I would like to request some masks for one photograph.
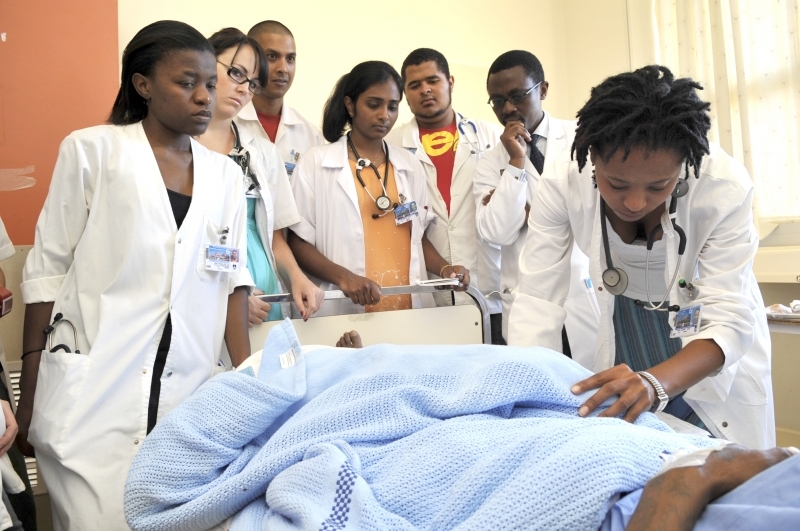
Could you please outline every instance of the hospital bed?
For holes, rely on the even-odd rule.
[[[487,303],[480,291],[473,286],[468,286],[466,293],[475,304],[382,312],[313,317],[305,322],[301,319],[291,320],[302,344],[317,344],[333,346],[345,331],[356,330],[360,335],[365,346],[381,343],[403,344],[491,344],[490,321]],[[453,286],[440,287],[418,286],[385,287],[381,289],[382,295],[396,295],[453,292]],[[261,349],[269,331],[281,321],[271,321],[250,329],[250,342],[253,353]],[[260,300],[270,303],[294,303],[291,294],[261,295]],[[341,290],[325,291],[325,300],[350,299]]]

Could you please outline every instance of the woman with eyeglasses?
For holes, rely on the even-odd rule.
[[[236,28],[225,28],[212,35],[209,40],[216,53],[218,78],[217,87],[217,104],[211,122],[203,135],[197,138],[199,142],[211,150],[227,155],[241,167],[245,177],[245,192],[247,199],[248,238],[247,243],[247,266],[258,290],[249,299],[249,324],[253,326],[267,320],[279,320],[290,315],[277,304],[269,304],[258,299],[258,294],[274,294],[284,292],[284,284],[292,294],[301,316],[306,320],[318,310],[325,294],[301,272],[285,240],[282,229],[300,220],[284,166],[274,144],[250,134],[248,129],[237,125],[235,118],[239,111],[257,94],[261,92],[268,75],[266,58],[259,44]]]
[[[562,307],[570,279],[568,251],[574,242],[590,257],[591,280],[599,305],[599,332],[592,355],[576,360],[597,374],[574,385],[572,392],[583,395],[578,413],[588,417],[606,403],[600,417],[620,417],[633,423],[644,411],[664,412],[711,431],[713,435],[755,448],[770,448],[776,443],[771,383],[770,340],[762,298],[752,268],[759,241],[752,214],[754,188],[745,166],[708,140],[710,104],[700,99],[696,81],[676,77],[665,67],[653,65],[611,77],[592,89],[590,98],[579,112],[573,147],[562,152],[540,180],[531,206],[525,250],[520,259],[520,288],[511,310],[510,344],[556,347],[565,313]]]
[[[339,80],[325,106],[323,118],[323,135],[331,144],[312,148],[300,160],[293,175],[292,186],[301,216],[300,222],[290,227],[289,243],[302,268],[321,281],[323,289],[340,289],[349,297],[350,301],[328,301],[325,313],[351,313],[409,309],[434,305],[430,294],[381,296],[381,287],[414,285],[427,278],[427,270],[444,278],[459,278],[463,290],[469,284],[469,271],[462,266],[449,264],[435,249],[423,232],[435,217],[428,205],[425,173],[418,160],[405,150],[387,144],[384,139],[395,123],[402,94],[402,80],[393,67],[381,61],[367,61],[356,66]]]

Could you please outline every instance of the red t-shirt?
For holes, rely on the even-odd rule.
[[[456,123],[454,122],[445,128],[433,129],[419,128],[420,140],[424,150],[431,160],[437,171],[437,186],[443,198],[449,214],[451,198],[451,185],[456,151],[458,146],[459,138]]]
[[[270,115],[264,114],[257,112],[258,119],[271,141],[274,143],[276,138],[277,130],[279,126],[281,117],[280,115]]]

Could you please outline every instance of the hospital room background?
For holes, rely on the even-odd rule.
[[[611,75],[656,62],[698,80],[707,88],[700,96],[711,101],[714,123],[710,137],[747,166],[756,183],[758,228],[762,238],[755,269],[766,305],[800,299],[800,160],[798,153],[800,86],[797,29],[800,23],[797,1],[687,0],[465,0],[459,2],[348,0],[325,2],[312,0],[219,2],[210,0],[0,0],[0,172],[16,190],[0,189],[0,214],[16,247],[16,255],[2,264],[8,285],[19,302],[10,315],[0,320],[0,332],[9,364],[21,360],[23,308],[18,290],[23,262],[34,241],[34,227],[45,198],[61,140],[72,131],[104,122],[118,87],[120,58],[125,45],[140,28],[159,19],[186,21],[206,35],[229,25],[245,31],[261,19],[281,20],[294,33],[298,54],[297,73],[287,101],[300,113],[320,125],[323,105],[337,79],[359,61],[381,59],[399,68],[407,52],[422,46],[437,49],[448,58],[455,81],[453,106],[467,116],[497,122],[487,102],[485,85],[488,66],[500,53],[514,49],[530,50],[541,59],[550,88],[544,107],[555,117],[570,119],[588,98],[590,88]],[[790,325],[772,326],[773,374],[778,446],[800,445],[800,344]],[[767,34],[786,36],[782,46],[766,45],[758,37]],[[37,499],[43,525],[49,507],[40,484]],[[397,124],[407,122],[412,114],[403,102]],[[779,11],[776,17],[752,16],[762,11]]]

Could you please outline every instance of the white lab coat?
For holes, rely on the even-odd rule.
[[[29,440],[36,449],[40,471],[50,493],[56,529],[105,530],[127,529],[123,511],[124,486],[130,464],[145,437],[153,365],[168,313],[172,321],[171,347],[162,376],[158,416],[168,413],[215,373],[223,343],[228,297],[237,286],[253,284],[246,267],[246,212],[241,169],[227,157],[211,152],[192,139],[194,178],[191,206],[181,228],[177,229],[160,170],[140,122],[129,126],[99,126],[73,132],[62,143],[46,202],[37,223],[34,247],[27,258],[21,287],[24,303],[54,302],[53,314],[60,312],[76,326],[79,354],[75,353],[72,329],[65,323],[56,328],[53,344],[65,343],[74,353],[44,351],[40,363]],[[205,270],[205,245],[220,245],[220,234],[228,227],[227,245],[239,248],[240,269],[234,273]]]
[[[302,222],[290,227],[299,237],[312,245],[327,258],[357,275],[366,277],[365,262],[364,233],[355,182],[348,159],[346,136],[342,136],[339,141],[312,149],[300,159],[291,183]],[[428,278],[422,249],[422,238],[429,223],[435,221],[435,216],[429,206],[425,180],[423,170],[419,162],[405,150],[388,145],[389,160],[393,167],[398,193],[406,197],[407,202],[416,201],[419,216],[412,219],[409,279],[411,286]],[[346,300],[328,300],[317,315],[329,315],[363,313],[364,307]],[[435,306],[430,294],[412,294],[412,308]],[[338,286],[309,276],[323,290],[338,290]]]
[[[13,256],[16,251],[11,241],[8,236],[5,226],[1,218],[0,219],[0,262],[1,262]],[[2,342],[2,338],[0,338],[0,364],[3,370],[2,375],[4,385],[5,384],[10,396],[12,396],[10,378],[6,365],[6,359]],[[12,410],[16,411],[16,405],[13,400],[11,402]],[[2,268],[2,264],[0,264],[0,268]]]
[[[525,223],[525,204],[532,204],[537,184],[540,177],[529,158],[524,159],[528,183],[522,183],[515,179],[520,170],[509,165],[510,156],[501,142],[496,147],[480,160],[475,173],[474,197],[477,207],[477,220],[478,234],[488,241],[501,246],[501,293],[503,304],[503,337],[508,340],[508,329],[509,315],[514,297],[513,292],[519,281],[519,259],[524,248],[527,230]],[[598,324],[584,288],[583,279],[588,277],[588,258],[578,249],[574,249],[571,256],[573,273],[566,305],[567,313],[566,327],[573,356],[593,351]],[[562,150],[570,147],[574,139],[576,122],[552,118],[546,111],[544,120],[549,121],[545,159],[545,168],[552,164]],[[492,189],[496,190],[488,204],[483,206],[482,200]],[[556,350],[562,350],[560,338]]]
[[[7,454],[4,454],[0,459],[0,482],[3,488],[7,493],[16,494],[25,490],[25,485],[15,471]],[[15,254],[15,250],[12,243],[9,238],[2,220],[0,218],[0,262],[9,258]],[[13,521],[4,503],[0,502],[0,529],[7,529],[13,526]],[[9,381],[5,363],[5,356],[3,348],[2,341],[0,341],[0,362],[3,366],[3,375],[4,381],[9,392],[9,396],[13,397],[10,386],[5,382]],[[4,419],[0,419],[0,435],[5,432],[6,425]],[[14,409],[13,399],[11,405]]]
[[[501,313],[500,290],[500,248],[478,237],[476,229],[476,211],[473,196],[473,180],[476,166],[481,157],[499,143],[500,127],[484,121],[468,119],[457,113],[455,119],[459,125],[459,145],[456,152],[451,183],[451,207],[449,212],[438,188],[436,168],[422,146],[419,136],[419,128],[416,119],[392,130],[386,138],[387,143],[409,150],[422,165],[426,175],[428,196],[432,209],[438,220],[428,227],[427,236],[436,249],[447,262],[454,265],[462,265],[470,270],[471,282],[485,295],[491,313]],[[474,304],[469,296],[457,292],[456,297],[457,304]],[[491,292],[497,293],[490,297]]]
[[[700,180],[690,177],[688,195],[680,199],[677,208],[677,223],[686,232],[687,242],[678,277],[693,283],[700,292],[693,303],[676,282],[670,293],[669,302],[685,308],[695,303],[703,303],[700,333],[682,338],[683,346],[696,339],[713,339],[724,352],[725,362],[721,371],[688,389],[684,397],[714,435],[754,448],[767,448],[776,445],[770,366],[770,341],[762,298],[751,267],[759,242],[752,216],[753,186],[745,168],[717,146],[711,145],[711,154],[702,160]],[[556,348],[565,313],[561,306],[566,294],[571,272],[567,257],[574,241],[590,258],[590,271],[601,311],[600,327],[593,355],[575,359],[590,370],[599,371],[612,367],[615,361],[615,339],[613,321],[614,297],[604,290],[601,275],[606,267],[602,240],[599,209],[599,194],[592,184],[590,162],[581,173],[566,149],[539,184],[531,211],[526,247],[520,261],[521,271],[519,293],[512,307],[510,330],[511,344]],[[679,239],[667,214],[662,217],[667,254],[664,278],[668,287],[676,264]]]
[[[287,174],[291,180],[298,159],[313,147],[324,145],[325,141],[319,129],[313,124],[284,102],[281,111],[281,119],[276,134],[275,143],[278,153],[285,164]],[[253,136],[259,136],[264,139],[270,140],[259,121],[255,108],[251,102],[241,109],[237,117],[237,123],[240,127],[248,129]]]
[[[1,218],[0,221],[0,261],[2,261],[13,256],[16,252],[12,243],[8,236],[5,226]]]

